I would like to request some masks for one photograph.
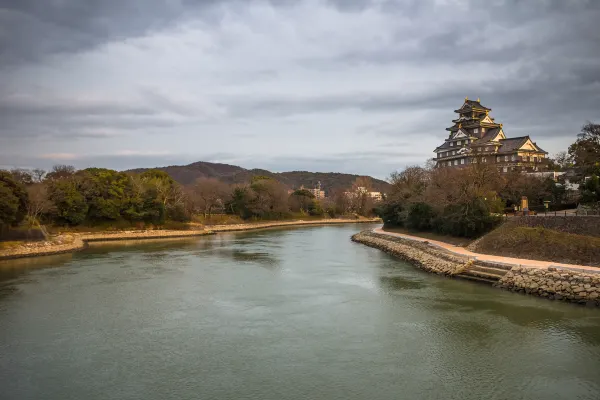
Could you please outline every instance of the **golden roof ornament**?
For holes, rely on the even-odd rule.
[[[465,101],[468,101],[468,96],[466,96],[465,99]]]
[[[477,101],[478,102],[480,102],[480,98],[478,96]]]
[[[462,129],[462,123],[459,123],[458,126],[459,129]]]

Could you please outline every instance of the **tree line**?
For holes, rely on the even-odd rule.
[[[549,202],[551,209],[574,207],[581,203],[600,210],[600,124],[587,123],[583,128],[576,141],[564,152],[551,159],[550,168],[556,171],[570,171],[570,182],[579,184],[579,191],[571,192],[563,181],[515,172],[503,175],[495,167],[481,163],[471,164],[461,169],[411,166],[390,176],[392,187],[386,200],[379,209],[379,214],[387,225],[404,227],[421,231],[432,231],[459,236],[476,237],[494,228],[501,220],[501,215],[519,204],[522,196],[527,196],[530,209],[539,210],[546,208],[544,202]]]
[[[119,221],[124,221],[136,226],[162,226],[168,221],[189,222],[195,214],[210,218],[215,212],[236,215],[243,219],[279,219],[302,215],[334,217],[349,213],[368,215],[373,214],[373,203],[361,193],[357,196],[349,196],[343,191],[336,191],[327,198],[318,200],[309,190],[296,190],[289,193],[289,188],[273,178],[257,175],[247,184],[228,185],[218,180],[209,178],[199,178],[193,184],[184,186],[176,182],[165,172],[158,170],[148,170],[142,173],[128,173],[102,168],[90,168],[79,170],[67,165],[57,165],[50,171],[17,169],[10,171],[0,171],[0,229],[24,223],[30,226],[42,223],[66,226],[95,225]],[[370,186],[369,179],[359,177],[351,190],[360,187]]]

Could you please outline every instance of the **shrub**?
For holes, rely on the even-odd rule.
[[[432,222],[436,215],[435,211],[433,209],[429,204],[421,202],[412,204],[410,207],[407,214],[405,223],[406,227],[416,230],[426,231],[432,229]]]

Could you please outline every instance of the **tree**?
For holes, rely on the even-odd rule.
[[[600,206],[600,179],[597,175],[593,175],[587,179],[583,185],[582,192],[582,203],[589,204],[595,206]]]
[[[292,211],[301,213],[308,212],[310,207],[314,206],[315,196],[309,191],[305,189],[300,189],[293,192],[289,197],[289,204]]]
[[[46,174],[46,179],[51,180],[63,179],[72,177],[76,171],[75,167],[70,165],[56,165],[52,167],[52,171]]]
[[[42,169],[38,168],[31,170],[33,181],[38,183],[43,181],[46,174],[46,171]]]
[[[239,185],[233,187],[228,200],[225,205],[226,211],[229,213],[237,215],[244,219],[250,218],[252,214],[249,208],[252,196],[251,191],[249,187],[244,185]]]
[[[572,166],[571,158],[566,151],[561,151],[554,155],[554,157],[548,159],[548,169],[552,171],[564,171]]]
[[[143,172],[140,177],[145,186],[156,194],[156,200],[162,203],[162,207],[166,213],[166,217],[181,222],[189,220],[190,216],[185,209],[185,193],[181,186],[170,177],[166,172],[154,169]]]
[[[33,175],[31,171],[24,169],[17,168],[10,171],[14,179],[24,185],[28,185],[33,183],[34,182],[33,177]]]
[[[223,199],[227,196],[229,187],[224,183],[214,178],[198,178],[193,186],[190,188],[189,193],[194,208],[202,212],[205,217],[210,217],[215,209],[223,207],[224,203]]]
[[[583,175],[594,174],[600,174],[600,124],[599,124],[589,122],[583,126],[577,140],[569,147],[568,154],[578,172]]]
[[[14,194],[13,190],[6,184],[0,180],[0,231],[9,226],[15,224],[19,206],[19,201],[18,197]]]
[[[53,178],[49,185],[48,190],[49,199],[53,202],[54,215],[57,221],[63,223],[70,225],[78,225],[84,222],[87,216],[88,206],[80,183],[80,179],[71,179]]]
[[[250,186],[252,193],[252,197],[248,207],[253,216],[264,218],[280,218],[289,212],[287,189],[283,184],[273,179],[257,179]]]
[[[87,218],[93,221],[112,220],[116,220],[120,218],[123,212],[127,207],[132,190],[131,177],[125,173],[103,168],[89,168],[79,172],[81,186],[88,208]]]
[[[37,182],[30,185],[26,188],[28,195],[29,200],[27,213],[29,218],[32,222],[38,222],[41,216],[46,213],[50,210],[52,204],[48,197],[48,192],[46,183],[41,182]]]
[[[19,224],[25,217],[27,213],[28,203],[28,196],[23,184],[16,180],[10,172],[2,170],[0,170],[0,225],[7,226]]]

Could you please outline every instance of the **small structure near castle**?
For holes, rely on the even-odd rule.
[[[437,154],[435,159],[437,167],[461,167],[475,163],[479,163],[495,165],[502,172],[516,171],[527,172],[534,172],[546,170],[547,164],[547,152],[542,149],[527,136],[507,138],[503,129],[503,125],[490,116],[491,109],[482,105],[479,99],[470,101],[467,97],[461,107],[453,112],[458,113],[458,118],[452,121],[453,125],[445,130],[450,132],[445,142],[433,151]]]

